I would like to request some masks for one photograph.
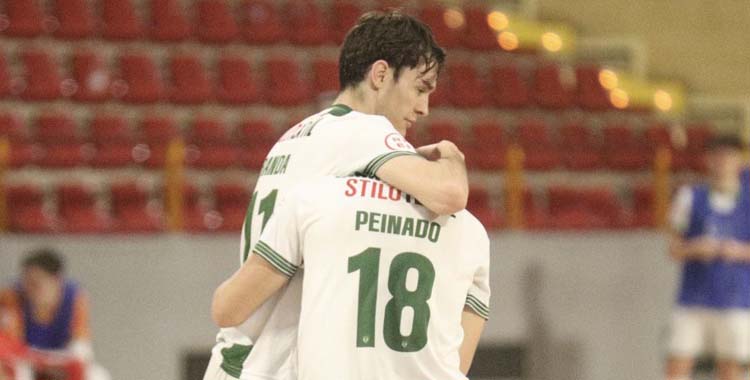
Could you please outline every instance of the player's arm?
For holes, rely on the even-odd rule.
[[[467,173],[463,154],[453,143],[444,140],[438,143],[418,148],[419,155],[403,155],[392,158],[385,162],[376,172],[377,177],[395,187],[415,197],[426,207],[437,214],[444,215],[455,213],[465,208],[467,203],[469,190]]]
[[[278,200],[274,215],[270,218],[259,240],[253,247],[253,255],[227,280],[218,287],[214,295],[212,305],[212,316],[215,323],[221,327],[230,327],[239,325],[247,319],[269,298],[282,288],[295,273],[302,260],[299,244],[300,231],[297,216],[301,213],[298,193],[304,193],[305,188],[291,189]]]
[[[269,298],[285,285],[289,281],[289,277],[279,271],[260,255],[254,254],[245,262],[241,268],[219,286],[214,294],[212,305],[212,318],[219,327],[233,327],[242,323]]]
[[[670,232],[668,244],[668,251],[671,258],[677,261],[700,259],[706,260],[710,259],[719,253],[720,244],[716,239],[706,236],[689,239],[685,239],[685,234],[689,227],[692,213],[693,193],[692,189],[686,186],[679,189],[672,203],[670,213]]]
[[[88,298],[84,291],[78,293],[75,301],[72,322],[72,335],[71,340],[67,347],[67,352],[80,360],[86,362],[93,360],[93,348],[91,343],[89,323],[89,307]]]
[[[459,350],[460,362],[460,369],[463,374],[467,374],[471,366],[486,320],[471,309],[470,307],[466,306],[462,314],[462,320],[461,322],[464,333],[464,338]]]

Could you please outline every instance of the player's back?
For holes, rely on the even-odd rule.
[[[435,218],[412,198],[380,181],[364,178],[327,178],[305,188],[299,204],[301,218],[299,224],[305,274],[298,346],[299,378],[305,380],[332,379],[465,379],[459,370],[458,351],[463,338],[461,318],[464,305],[468,305],[486,318],[489,293],[488,284],[489,241],[482,225],[466,210],[454,215]]]
[[[241,248],[241,261],[246,260],[266,224],[273,213],[277,200],[290,187],[303,181],[326,176],[337,176],[352,175],[356,172],[361,172],[365,175],[374,175],[376,161],[388,155],[410,154],[414,149],[404,141],[385,117],[360,113],[342,105],[336,105],[311,116],[289,129],[270,150],[262,167],[251,199],[243,229]],[[276,296],[238,328],[243,334],[255,341],[278,301]],[[294,302],[288,304],[293,308]],[[391,136],[384,140],[383,136]]]

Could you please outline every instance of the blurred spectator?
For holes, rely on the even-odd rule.
[[[89,325],[88,301],[85,293],[78,284],[64,276],[64,262],[58,253],[51,249],[44,248],[33,251],[23,259],[21,278],[16,284],[0,292],[0,333],[28,346],[32,353],[35,362],[44,364],[55,363],[78,362],[84,366],[86,374],[85,379],[94,380],[110,378],[105,370],[94,364]],[[49,367],[37,372],[50,372]]]
[[[682,277],[676,306],[672,318],[669,359],[667,365],[668,380],[691,380],[695,357],[703,352],[711,353],[716,358],[717,378],[721,380],[740,380],[742,366],[750,357],[750,178],[743,171],[742,142],[735,136],[719,136],[710,142],[706,158],[708,171],[707,183],[683,187],[677,194],[674,200],[671,218],[673,232],[669,247],[670,255],[682,265]]]

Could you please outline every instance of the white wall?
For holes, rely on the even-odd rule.
[[[652,233],[607,233],[603,234],[501,234],[493,237],[492,279],[493,295],[492,316],[485,333],[484,342],[528,342],[531,349],[529,372],[534,379],[618,380],[657,378],[661,371],[662,343],[674,287],[675,267],[665,258],[663,237]],[[110,370],[116,380],[179,380],[181,375],[181,355],[186,351],[210,347],[216,332],[208,314],[211,291],[236,268],[238,240],[235,236],[216,237],[166,236],[137,238],[109,237],[25,237],[0,235],[0,282],[9,283],[16,275],[20,258],[30,248],[45,245],[58,247],[68,257],[69,273],[87,287],[92,299],[92,323],[96,356]]]

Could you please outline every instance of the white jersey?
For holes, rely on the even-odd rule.
[[[294,189],[281,202],[255,248],[255,252],[284,274],[293,276],[304,268],[301,316],[298,337],[298,378],[302,380],[328,380],[333,379],[364,380],[467,379],[460,371],[459,349],[463,339],[461,320],[465,305],[486,319],[489,312],[489,239],[481,223],[466,210],[453,215],[434,218],[428,210],[400,191],[380,181],[364,178],[324,178]]]
[[[262,167],[248,210],[243,230],[241,246],[241,260],[246,259],[274,211],[277,199],[290,187],[302,181],[327,176],[343,176],[357,174],[373,177],[381,165],[393,157],[416,153],[413,147],[402,137],[385,117],[357,112],[343,105],[336,105],[307,118],[288,130],[271,149]],[[262,306],[256,313],[238,328],[222,329],[217,339],[223,356],[222,368],[232,376],[247,379],[288,379],[289,354],[292,348],[298,322],[300,302],[301,276],[291,282],[285,290]],[[273,343],[265,343],[258,347],[258,340],[261,335],[273,336]],[[270,349],[261,346],[272,345]]]

